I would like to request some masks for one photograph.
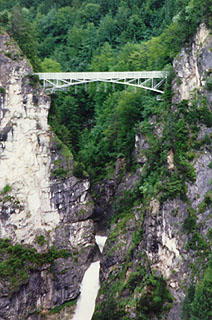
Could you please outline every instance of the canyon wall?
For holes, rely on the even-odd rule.
[[[133,174],[125,176],[113,196],[120,199],[119,207],[124,200],[132,203],[132,198],[141,199],[139,204],[125,205],[121,215],[112,220],[107,243],[103,255],[103,261],[101,265],[101,280],[102,284],[97,303],[94,319],[103,319],[100,314],[106,314],[108,318],[121,319],[158,319],[179,320],[182,316],[182,305],[188,289],[192,284],[196,284],[202,276],[204,269],[207,265],[211,248],[210,233],[212,224],[211,205],[211,184],[212,170],[211,135],[212,131],[211,122],[204,121],[195,127],[196,132],[194,136],[188,122],[185,126],[188,135],[193,143],[180,156],[181,164],[183,159],[189,162],[188,166],[192,173],[189,179],[185,179],[184,187],[177,187],[183,171],[178,171],[175,160],[179,158],[174,144],[169,146],[169,150],[166,149],[166,161],[161,171],[166,170],[166,178],[155,186],[156,192],[149,187],[152,182],[143,185],[147,161],[147,157],[151,142],[143,132],[138,132],[136,136],[136,147],[134,155],[137,163],[137,171]],[[212,39],[210,31],[202,24],[193,40],[182,49],[180,53],[174,60],[175,77],[172,82],[173,96],[169,110],[160,117],[154,116],[150,117],[149,121],[155,141],[163,141],[167,128],[167,120],[170,124],[169,135],[172,134],[172,116],[181,122],[192,104],[195,105],[197,115],[204,106],[206,112],[211,109],[211,90],[210,86],[212,65]],[[120,192],[122,185],[129,191],[128,195]],[[116,310],[111,314],[110,305]],[[169,195],[164,195],[164,188]],[[173,141],[179,139],[175,135]],[[156,159],[152,159],[154,167]],[[169,177],[174,177],[167,183]],[[129,179],[134,182],[129,185]],[[157,142],[153,148],[157,149]],[[163,186],[167,184],[167,189]],[[188,108],[184,110],[179,108]]]
[[[3,249],[1,258],[5,259],[4,274],[0,279],[0,319],[40,319],[41,315],[47,314],[50,309],[74,299],[78,296],[81,280],[87,267],[93,259],[97,251],[94,235],[94,225],[90,217],[92,213],[93,204],[89,191],[90,184],[88,180],[79,180],[73,176],[73,158],[70,152],[52,133],[47,123],[48,114],[50,106],[50,99],[43,91],[37,78],[32,73],[32,69],[12,39],[6,34],[0,34],[0,93],[1,97],[0,116],[0,238],[3,239],[1,245]],[[35,248],[37,256],[35,261],[31,248]],[[17,253],[11,252],[13,246],[17,249]],[[25,255],[22,248],[26,249]]]

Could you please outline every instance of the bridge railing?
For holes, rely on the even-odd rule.
[[[40,80],[53,79],[58,80],[56,79],[61,80],[65,79],[68,80],[72,79],[83,80],[92,80],[99,79],[103,80],[114,79],[128,79],[132,78],[139,79],[148,79],[146,78],[154,79],[152,78],[158,79],[165,78],[169,75],[167,71],[133,71],[131,72],[75,72],[59,73],[61,72],[55,73],[35,73],[39,76]]]

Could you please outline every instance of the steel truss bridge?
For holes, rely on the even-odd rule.
[[[77,92],[77,85],[84,84],[86,90],[88,85],[86,84],[96,82],[97,84],[97,91],[99,82],[104,82],[105,92],[107,88],[107,83],[111,83],[114,89],[116,84],[127,86],[132,86],[136,89],[136,88],[140,88],[153,91],[159,93],[164,93],[161,89],[162,84],[165,82],[168,75],[167,71],[132,71],[128,72],[83,72],[53,73],[36,73],[36,74],[42,82],[45,90],[51,92],[66,90],[71,86],[75,86],[75,92]]]

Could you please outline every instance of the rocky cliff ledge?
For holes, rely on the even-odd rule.
[[[89,180],[79,180],[73,176],[73,161],[72,156],[68,150],[52,133],[47,123],[50,100],[41,89],[37,79],[32,73],[31,67],[11,38],[6,34],[0,34],[0,175],[0,215],[1,261],[2,259],[0,282],[0,319],[40,319],[40,317],[57,320],[57,316],[47,313],[56,306],[66,304],[77,297],[79,293],[79,287],[85,270],[94,257],[96,250],[93,221],[89,218],[92,213],[93,204],[89,192]],[[70,313],[66,313],[68,318],[70,320]]]

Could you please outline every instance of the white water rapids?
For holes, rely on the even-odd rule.
[[[86,271],[83,278],[80,289],[81,293],[77,303],[75,314],[72,320],[91,320],[95,307],[95,302],[98,291],[100,286],[99,281],[99,277],[100,261],[96,261],[98,262],[93,262]],[[105,242],[107,238],[103,236],[96,235],[95,238],[96,238],[96,242],[99,247],[100,251],[102,252]]]

